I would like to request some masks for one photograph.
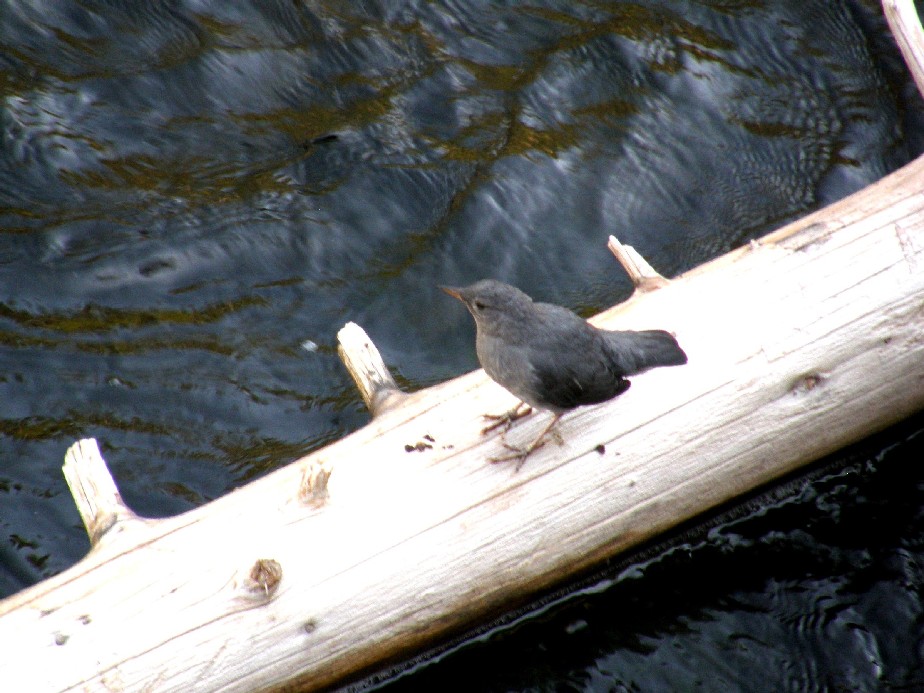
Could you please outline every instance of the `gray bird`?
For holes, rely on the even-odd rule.
[[[463,302],[474,317],[477,331],[476,350],[480,364],[492,379],[523,401],[503,416],[488,416],[500,421],[484,429],[483,434],[500,425],[509,425],[530,411],[520,412],[523,404],[553,412],[553,419],[530,445],[523,449],[507,446],[515,453],[492,461],[517,459],[517,471],[529,454],[542,444],[542,440],[564,413],[578,406],[597,404],[618,396],[630,387],[628,377],[654,367],[681,365],[687,362],[686,355],[672,335],[662,330],[632,331],[612,331],[596,328],[565,307],[534,301],[519,289],[495,280],[485,279],[463,288],[439,287],[445,292]]]

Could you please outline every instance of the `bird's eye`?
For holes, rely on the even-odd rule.
[[[473,303],[474,307],[479,311],[483,310],[486,306],[483,302],[479,300],[475,300]]]

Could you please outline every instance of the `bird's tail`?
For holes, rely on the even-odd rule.
[[[637,374],[654,367],[682,365],[687,363],[687,357],[675,338],[668,332],[661,330],[648,330],[646,331],[604,331],[611,354],[617,367],[626,376]]]

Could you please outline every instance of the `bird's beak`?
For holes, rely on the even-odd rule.
[[[451,296],[459,300],[465,302],[460,292],[460,289],[455,287],[439,286],[440,289]]]

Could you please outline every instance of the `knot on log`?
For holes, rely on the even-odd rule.
[[[300,501],[314,505],[324,504],[329,495],[327,488],[328,481],[332,471],[323,460],[314,460],[308,465],[303,474],[298,495]]]
[[[276,559],[258,559],[251,568],[248,578],[244,581],[244,589],[253,597],[265,600],[269,600],[276,592],[282,579],[282,566]]]

